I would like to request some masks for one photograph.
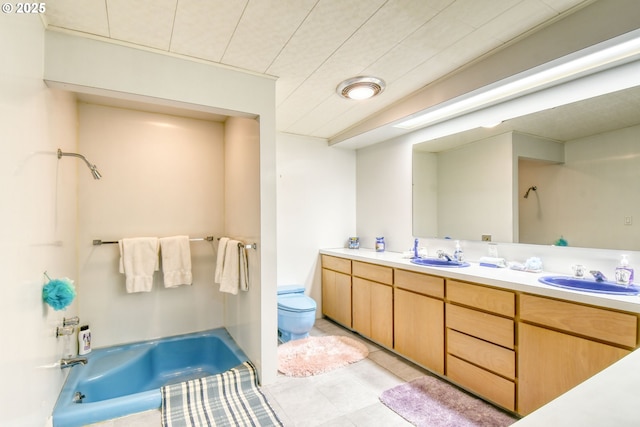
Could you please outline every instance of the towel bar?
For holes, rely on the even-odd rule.
[[[244,247],[246,249],[257,249],[257,244],[255,243],[250,244],[246,244],[238,243],[238,246],[239,248]]]
[[[257,244],[255,243],[248,244],[238,243],[238,247],[240,248],[244,246],[245,249],[257,249]],[[220,238],[217,238],[217,240],[220,240]]]
[[[97,246],[105,244],[116,244],[119,242],[117,241],[105,241],[97,239],[94,239],[92,242],[94,246]],[[213,241],[215,237],[211,236],[205,236],[207,237],[195,238],[190,238],[189,241]]]

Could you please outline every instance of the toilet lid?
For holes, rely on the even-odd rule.
[[[316,302],[312,299],[304,295],[296,294],[291,294],[286,296],[281,296],[278,300],[278,308],[287,311],[297,312],[301,312],[314,311],[316,308]]]

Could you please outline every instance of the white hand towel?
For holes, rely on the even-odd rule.
[[[227,243],[223,262],[222,277],[220,283],[220,292],[226,292],[235,295],[238,293],[240,276],[240,264],[238,248],[239,242],[236,240],[229,240]]]
[[[149,238],[135,238],[123,239],[119,241],[120,257],[119,272],[125,274],[126,289],[128,293],[139,292],[150,292],[153,284],[153,274],[158,268],[158,256],[159,242],[157,237]]]
[[[214,283],[219,284],[221,283],[225,257],[226,249],[229,238],[225,237],[221,237],[219,241],[217,253],[217,259],[215,272]]]
[[[189,236],[173,236],[159,239],[162,263],[162,268],[164,275],[164,284],[165,288],[169,288],[184,285],[192,285],[191,258]]]

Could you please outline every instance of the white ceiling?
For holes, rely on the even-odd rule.
[[[438,152],[512,131],[536,136],[562,142],[569,141],[640,124],[640,85],[631,88],[548,109],[513,119],[508,120],[493,128],[484,128],[480,127],[451,135],[439,138],[414,146],[419,151]]]
[[[58,28],[195,58],[277,77],[276,96],[277,131],[324,138],[330,138],[447,74],[534,29],[594,0],[136,0],[56,0],[47,3],[45,21],[48,28]],[[377,98],[362,102],[345,100],[337,96],[335,88],[342,80],[358,75],[373,75],[386,81],[387,89]]]

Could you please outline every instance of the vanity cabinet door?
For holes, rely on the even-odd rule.
[[[351,309],[351,276],[347,274],[341,273],[330,269],[322,268],[322,311],[324,315],[341,324],[349,328],[352,326]]]
[[[375,282],[357,277],[353,277],[353,302],[352,307],[353,329],[359,333],[389,348],[393,347],[393,290],[391,286]]]
[[[517,411],[522,415],[527,415],[547,403],[599,372],[630,353],[630,351],[602,343],[532,325],[521,323],[519,327],[518,370],[518,406]]]
[[[394,348],[398,353],[430,370],[439,374],[444,374],[444,301],[397,288],[394,297]]]

